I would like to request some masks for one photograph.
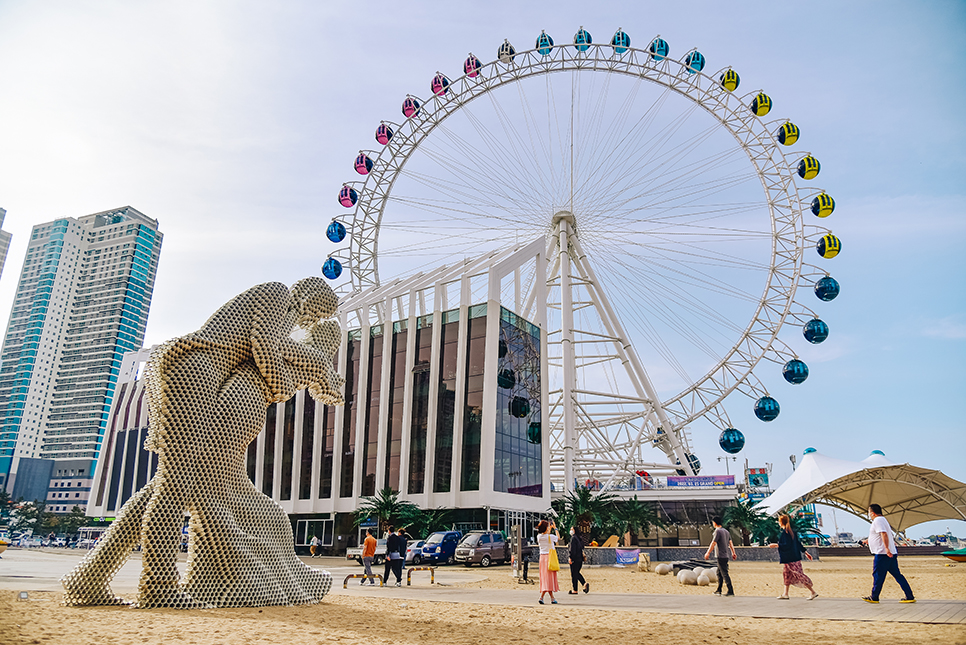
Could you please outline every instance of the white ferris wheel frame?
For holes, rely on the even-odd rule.
[[[504,85],[544,74],[585,70],[618,74],[656,83],[698,104],[735,138],[756,170],[764,190],[771,223],[771,261],[764,289],[752,319],[738,340],[706,374],[666,402],[648,400],[661,419],[615,446],[611,459],[596,453],[589,461],[599,463],[605,476],[634,466],[628,452],[654,440],[659,427],[673,445],[661,446],[679,470],[695,473],[684,456],[688,449],[684,429],[693,421],[706,415],[715,419],[718,425],[731,426],[720,403],[735,390],[755,399],[768,394],[752,370],[764,358],[781,364],[797,355],[777,337],[787,320],[804,321],[818,316],[795,300],[795,294],[806,269],[811,276],[826,272],[803,262],[805,245],[829,231],[803,223],[804,200],[813,194],[801,195],[795,179],[797,164],[808,152],[784,152],[772,129],[783,121],[764,121],[752,112],[747,102],[757,91],[738,97],[714,79],[729,67],[708,75],[690,70],[682,61],[670,59],[654,60],[649,51],[630,47],[618,55],[613,45],[589,44],[583,53],[573,45],[555,45],[547,55],[535,49],[517,52],[512,61],[498,60],[482,64],[475,79],[465,75],[451,81],[446,93],[421,102],[419,112],[399,124],[385,121],[394,134],[381,151],[364,151],[375,163],[363,182],[347,182],[359,195],[353,212],[344,218],[351,228],[348,262],[354,292],[380,285],[377,264],[381,218],[395,183],[409,159],[438,125],[471,101]],[[560,239],[558,226],[548,238],[552,250]],[[578,266],[582,273],[580,280],[597,282]],[[566,482],[572,482],[573,469],[568,466]],[[558,263],[555,269],[559,287],[562,274]],[[633,348],[627,342],[630,357],[637,361]],[[559,447],[566,448],[566,438]]]

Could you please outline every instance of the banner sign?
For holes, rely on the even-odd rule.
[[[636,564],[639,560],[639,549],[622,549],[618,548],[616,551],[616,562],[619,564]]]
[[[704,488],[711,487],[728,487],[736,485],[734,475],[718,476],[667,476],[667,487],[700,487]]]

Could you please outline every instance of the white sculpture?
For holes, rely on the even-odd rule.
[[[679,582],[684,585],[695,585],[697,582],[697,574],[695,571],[687,569],[682,569],[679,571],[678,578]]]
[[[702,571],[701,573],[697,575],[696,582],[697,586],[708,586],[710,583],[710,579],[707,574],[706,571]]]
[[[264,427],[268,404],[289,399],[299,389],[307,387],[312,397],[328,405],[341,405],[343,380],[331,367],[341,336],[338,323],[329,319],[335,314],[339,300],[322,278],[306,278],[290,289],[279,283],[261,284],[239,295],[218,310],[199,331],[166,343],[154,351],[146,371],[150,426],[145,448],[158,453],[159,467],[151,481],[127,502],[99,544],[63,580],[66,605],[125,604],[110,591],[109,583],[137,543],[142,545],[142,568],[137,601],[138,607],[228,607],[317,603],[331,587],[330,573],[305,566],[295,555],[290,522],[281,507],[254,487],[245,470],[246,447]],[[190,513],[187,574],[181,584],[176,564],[184,513]],[[309,333],[305,343],[290,339],[295,326]]]

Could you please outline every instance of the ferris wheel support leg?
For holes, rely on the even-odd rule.
[[[636,385],[644,389],[643,395],[650,401],[660,427],[664,429],[671,451],[680,463],[682,470],[691,475],[695,474],[689,460],[678,430],[666,415],[656,391],[622,327],[620,322],[601,288],[591,264],[584,261],[585,256],[578,240],[575,236],[570,242],[573,246],[575,253],[574,264],[583,279],[593,286],[594,296],[604,313],[602,318],[610,335],[621,340],[617,349],[623,363],[629,363]]]
[[[565,491],[574,490],[574,462],[576,438],[575,417],[573,393],[576,376],[576,363],[573,340],[573,307],[571,285],[571,265],[569,231],[573,216],[560,214],[555,217],[558,233],[558,259],[561,295],[561,344],[563,364],[563,414],[564,436],[563,449],[564,455]]]

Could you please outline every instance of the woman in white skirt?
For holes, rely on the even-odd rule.
[[[555,524],[546,520],[542,520],[537,527],[538,534],[537,539],[540,554],[539,567],[540,592],[539,604],[544,604],[544,595],[549,593],[552,604],[558,604],[553,593],[559,591],[557,571],[549,571],[550,552],[557,544],[559,537]]]

